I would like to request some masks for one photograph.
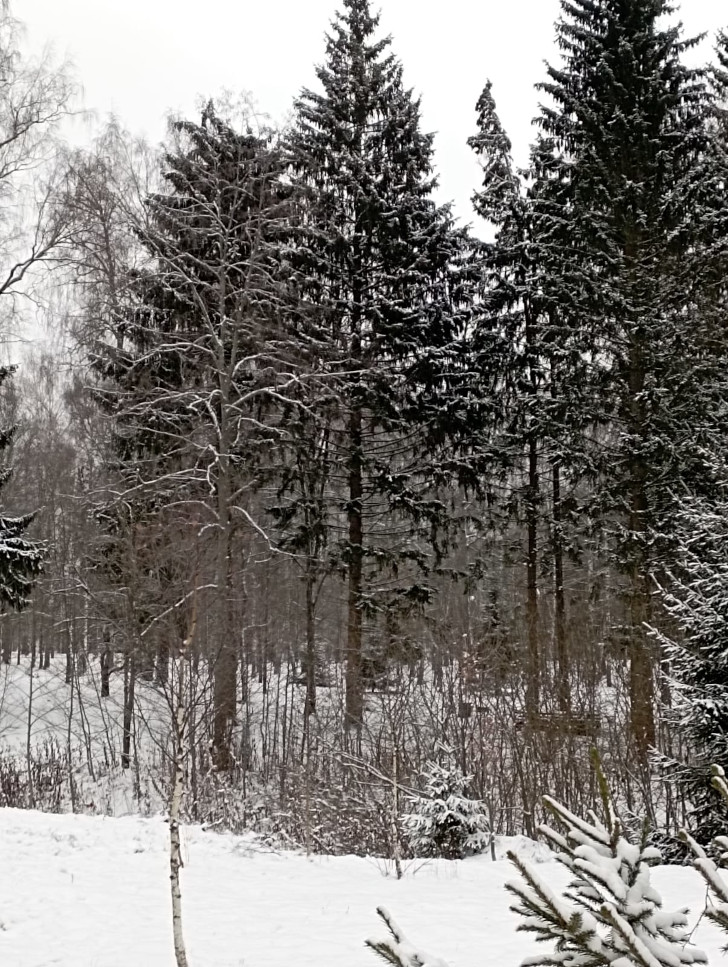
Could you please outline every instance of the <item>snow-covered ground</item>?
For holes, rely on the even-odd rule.
[[[402,882],[386,875],[383,862],[351,857],[329,858],[270,852],[254,838],[219,834],[194,827],[185,829],[183,892],[185,932],[192,967],[375,967],[376,957],[362,945],[365,937],[387,935],[374,910],[379,904],[388,907],[412,941],[447,960],[449,967],[514,967],[535,948],[530,936],[515,932],[517,921],[502,883],[516,875],[509,863],[482,856],[459,862],[435,861],[410,865]],[[18,967],[174,967],[171,936],[166,823],[159,819],[121,819],[0,810],[0,966]],[[690,906],[692,923],[698,919],[706,898],[701,879],[692,869],[657,868],[653,878],[669,909]],[[720,951],[724,938],[703,918],[694,940],[708,952],[712,965],[728,962]],[[554,887],[565,883],[565,872],[549,860],[539,868]],[[529,859],[545,859],[543,848],[522,839],[515,844]]]

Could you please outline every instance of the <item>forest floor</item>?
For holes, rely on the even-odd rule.
[[[184,828],[183,912],[190,967],[373,967],[378,961],[363,943],[366,937],[385,937],[386,929],[374,913],[378,904],[387,907],[414,944],[445,959],[450,967],[517,967],[522,958],[535,952],[533,939],[515,930],[519,920],[510,910],[504,882],[517,876],[508,861],[481,856],[461,861],[420,861],[407,865],[403,879],[398,882],[384,862],[354,857],[313,857],[269,850],[257,838]],[[163,819],[89,817],[0,809],[0,965],[11,967],[174,967],[169,896],[168,827]],[[698,874],[690,868],[660,867],[653,875],[668,910],[689,906],[691,925],[699,920],[706,894]],[[498,843],[499,853],[512,846],[538,866],[551,886],[563,887],[566,872],[549,859],[545,847],[521,838]],[[694,941],[709,953],[711,965],[727,964],[721,934],[703,918],[698,925]]]

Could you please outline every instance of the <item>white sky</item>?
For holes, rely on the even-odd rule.
[[[114,111],[128,129],[158,142],[164,135],[166,114],[171,110],[194,118],[199,96],[215,95],[222,89],[252,92],[261,109],[278,119],[284,117],[301,87],[315,84],[314,65],[324,59],[323,35],[339,2],[335,0],[98,0],[15,0],[14,12],[27,26],[27,44],[35,50],[52,43],[58,56],[70,56],[83,86],[85,105],[103,116]],[[422,96],[424,129],[436,132],[436,158],[443,200],[454,200],[457,214],[466,221],[472,221],[469,199],[478,181],[477,167],[465,142],[474,129],[474,105],[487,77],[491,78],[500,116],[514,144],[517,162],[525,163],[538,98],[532,86],[544,77],[543,59],[555,59],[552,28],[560,8],[556,0],[380,0],[372,2],[381,9],[381,30],[393,34],[393,49],[404,65],[406,83]],[[728,26],[728,8],[723,0],[684,0],[680,14],[688,35]]]

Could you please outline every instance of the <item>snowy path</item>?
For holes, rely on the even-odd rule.
[[[185,833],[186,868],[183,872],[184,917],[191,967],[375,967],[377,960],[362,944],[365,937],[384,933],[375,913],[376,905],[387,905],[411,938],[424,948],[445,958],[451,967],[485,967],[490,964],[515,967],[533,948],[531,939],[515,932],[516,922],[501,884],[514,876],[509,863],[480,857],[460,863],[431,862],[412,869],[402,882],[383,876],[376,862],[354,857],[305,859],[302,855],[266,853],[254,840],[190,828]],[[60,816],[0,809],[0,966],[12,967],[174,967],[169,912],[167,826],[160,820]],[[690,869],[658,869],[655,879],[669,907],[689,905],[694,916],[702,907],[704,895],[698,876]],[[702,923],[697,938],[710,953],[712,964],[728,963],[719,952],[721,937]],[[542,867],[551,882],[563,882],[563,872],[550,863]]]

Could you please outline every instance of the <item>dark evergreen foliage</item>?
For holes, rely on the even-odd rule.
[[[549,68],[549,80],[540,87],[553,104],[543,106],[539,120],[541,133],[532,157],[538,184],[535,232],[545,302],[559,314],[564,336],[590,359],[591,398],[584,400],[595,422],[614,429],[602,446],[600,466],[604,483],[599,492],[621,523],[619,557],[628,571],[636,561],[647,568],[648,545],[659,531],[670,501],[664,481],[676,479],[685,470],[685,450],[677,463],[678,440],[687,444],[695,405],[700,399],[695,366],[705,360],[700,320],[694,313],[694,259],[687,257],[696,238],[699,215],[690,205],[700,153],[704,147],[705,89],[701,73],[684,67],[681,58],[693,41],[681,41],[678,28],[665,22],[673,8],[664,0],[582,2],[562,3],[563,15],[557,30],[564,65]]]
[[[475,371],[479,377],[480,419],[475,420],[484,473],[490,476],[490,489],[506,494],[505,500],[492,502],[504,541],[514,522],[526,531],[516,559],[525,558],[528,640],[526,704],[530,715],[540,705],[546,634],[539,616],[538,598],[543,577],[555,595],[555,662],[559,706],[566,711],[569,705],[569,676],[565,631],[564,556],[576,556],[578,547],[575,525],[577,515],[576,484],[589,470],[582,432],[588,422],[581,385],[582,358],[553,305],[544,300],[541,263],[534,233],[534,215],[541,183],[529,184],[528,174],[514,171],[510,143],[499,121],[489,83],[477,103],[478,132],[468,140],[482,166],[483,184],[473,198],[475,210],[495,228],[495,241],[481,246],[480,257],[484,291],[476,315],[472,345]]]
[[[671,635],[657,635],[666,658],[665,670],[672,691],[672,704],[665,713],[682,740],[685,756],[682,761],[665,756],[657,761],[666,780],[675,783],[679,795],[688,805],[688,824],[691,835],[703,847],[708,848],[715,837],[723,834],[728,822],[726,803],[711,783],[711,764],[728,760],[728,496],[726,469],[722,461],[714,461],[717,492],[711,498],[691,496],[683,498],[676,532],[679,562],[670,574],[662,591],[663,603],[674,623]]]
[[[566,364],[559,371],[560,387],[568,400],[581,399],[579,423],[596,480],[591,499],[592,524],[610,535],[611,557],[625,575],[627,642],[631,667],[632,728],[642,755],[655,738],[653,715],[653,659],[642,628],[650,618],[651,575],[669,559],[676,482],[701,475],[701,454],[695,419],[704,407],[706,374],[716,363],[709,325],[699,311],[701,294],[696,286],[701,215],[694,205],[699,160],[705,146],[706,91],[702,73],[685,67],[681,58],[694,42],[681,40],[679,28],[668,22],[673,9],[666,1],[564,0],[557,33],[562,65],[548,68],[548,79],[540,88],[548,98],[538,118],[540,134],[533,152],[535,260],[538,264],[543,309],[556,321],[557,344]]]
[[[27,606],[33,586],[41,572],[46,551],[42,542],[31,540],[24,536],[34,517],[34,513],[18,516],[8,515],[4,510],[0,510],[0,609],[4,611],[10,609],[19,611]],[[7,427],[0,430],[0,453],[4,452],[11,444],[16,427]],[[0,469],[0,490],[4,487],[12,474],[11,467],[5,466]],[[16,367],[3,366],[0,369],[0,386],[11,377]]]
[[[466,295],[459,272],[467,249],[466,233],[456,228],[449,210],[433,202],[432,137],[420,131],[419,103],[403,85],[402,68],[389,49],[389,39],[376,39],[378,21],[366,0],[345,0],[326,42],[326,62],[317,70],[322,92],[304,91],[297,101],[295,122],[287,146],[299,209],[289,253],[299,291],[308,308],[307,339],[331,392],[328,402],[330,458],[338,469],[338,485],[347,519],[344,532],[337,534],[338,558],[347,571],[349,592],[348,707],[350,721],[361,721],[363,614],[425,602],[433,590],[427,581],[416,580],[406,562],[428,569],[434,536],[446,519],[445,506],[432,487],[439,465],[424,456],[429,441],[441,434],[451,402],[441,394],[448,372],[454,372]]]

